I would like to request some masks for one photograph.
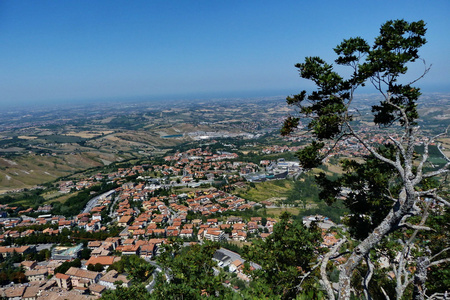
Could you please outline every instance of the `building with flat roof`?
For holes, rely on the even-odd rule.
[[[57,247],[52,250],[52,259],[57,260],[69,260],[79,258],[80,253],[83,247],[83,243],[81,243],[77,245],[78,246],[67,248],[69,247]]]

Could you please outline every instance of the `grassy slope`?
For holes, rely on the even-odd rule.
[[[292,181],[288,180],[278,180],[276,181],[270,181],[259,183],[255,183],[255,188],[251,188],[246,191],[240,191],[240,195],[245,199],[258,202],[266,200],[273,198],[284,198],[289,196],[290,192],[293,187]]]
[[[276,218],[280,216],[282,213],[287,212],[293,215],[298,215],[301,210],[301,208],[299,207],[290,207],[286,208],[270,208],[266,210],[268,216],[271,216]]]
[[[78,171],[102,165],[97,161],[84,154],[69,154],[58,156],[49,156],[29,155],[9,158],[6,160],[0,157],[0,192],[17,188],[30,187],[57,179],[59,177],[68,175]]]

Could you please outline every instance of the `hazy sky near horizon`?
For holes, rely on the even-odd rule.
[[[185,0],[157,1],[98,1],[86,0],[68,1],[2,0],[0,6],[0,104],[38,103],[42,101],[69,101],[77,99],[99,99],[145,97],[180,97],[198,95],[202,97],[251,96],[267,96],[291,94],[310,87],[309,83],[300,79],[294,64],[303,61],[304,57],[319,55],[331,63],[334,58],[333,48],[345,38],[360,36],[371,42],[378,33],[380,25],[389,19],[424,20],[427,24],[427,43],[421,50],[421,55],[432,68],[428,75],[417,84],[426,92],[450,91],[450,34],[450,0],[424,1],[406,0],[352,1],[294,1],[236,0],[221,1],[207,0],[189,1]],[[423,66],[412,68],[418,75]]]

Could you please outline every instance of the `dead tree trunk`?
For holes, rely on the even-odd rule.
[[[405,187],[400,194],[397,204],[392,208],[386,217],[374,231],[354,249],[346,263],[341,266],[339,278],[339,300],[349,300],[351,295],[351,278],[355,269],[369,252],[372,249],[380,243],[383,238],[400,226],[401,222],[405,216],[408,216],[413,210],[416,198],[416,197],[412,183],[406,178],[406,182]]]
[[[413,299],[416,300],[424,300],[425,298],[425,290],[426,292],[425,284],[427,277],[427,269],[430,264],[430,259],[426,256],[422,256],[417,259],[417,263],[416,270],[414,277],[414,286]]]

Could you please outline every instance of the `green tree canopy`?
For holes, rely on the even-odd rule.
[[[208,242],[202,245],[196,244],[182,248],[180,244],[176,243],[165,245],[163,251],[157,260],[164,269],[165,275],[161,274],[158,278],[152,295],[158,299],[198,299],[202,296],[224,297],[226,290],[222,283],[222,278],[214,274],[214,268],[216,264],[212,259],[214,252],[219,248],[219,244]]]
[[[293,299],[300,291],[300,283],[304,280],[304,275],[308,273],[316,259],[321,240],[321,231],[313,224],[308,228],[303,225],[302,221],[295,220],[293,221],[288,213],[283,213],[280,222],[275,225],[273,233],[264,240],[255,240],[252,246],[245,246],[244,251],[244,258],[257,263],[261,266],[261,269],[255,269],[251,274],[253,279],[259,281],[262,286],[266,286],[268,291],[273,295],[278,295],[283,299]]]

